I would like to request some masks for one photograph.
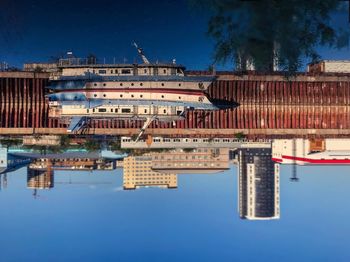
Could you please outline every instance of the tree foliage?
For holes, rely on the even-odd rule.
[[[295,72],[302,64],[302,59],[308,59],[314,62],[320,58],[316,48],[322,46],[341,48],[348,45],[349,34],[347,30],[350,25],[346,24],[343,28],[338,28],[330,22],[332,13],[341,11],[345,12],[344,2],[336,0],[314,0],[310,1],[300,0],[266,0],[252,1],[230,0],[191,0],[193,4],[210,11],[211,16],[208,25],[208,34],[214,38],[216,44],[214,55],[215,62],[235,62],[236,68],[243,71],[247,69],[247,61],[251,61],[257,71],[272,71],[275,63],[281,71]]]

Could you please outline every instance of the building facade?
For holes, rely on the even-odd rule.
[[[238,173],[239,181],[238,179],[239,191],[239,209],[240,219],[259,220],[280,219],[280,194],[279,183],[280,185],[279,176],[280,172],[279,168],[279,164],[275,164],[272,160],[272,153],[271,148],[260,148],[258,149],[247,148],[239,150],[238,161]]]
[[[123,185],[124,189],[136,189],[142,187],[158,187],[173,188],[177,188],[177,175],[172,173],[163,173],[152,170],[152,157],[149,155],[142,156],[131,156],[124,158],[124,164],[123,175]]]

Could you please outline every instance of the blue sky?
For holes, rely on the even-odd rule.
[[[288,165],[281,168],[281,219],[273,221],[248,221],[239,219],[237,203],[237,177],[236,165],[231,170],[218,174],[178,175],[178,190],[152,189],[153,188],[131,191],[121,191],[122,175],[121,171],[77,172],[55,172],[55,187],[50,190],[41,190],[39,199],[33,199],[31,190],[26,188],[26,168],[9,174],[8,188],[0,191],[0,204],[1,208],[0,223],[0,262],[14,261],[260,261],[329,261],[346,262],[350,260],[350,253],[348,246],[350,239],[350,209],[347,201],[350,196],[348,188],[350,171],[348,166],[328,166],[298,167],[299,183],[288,182],[292,171]],[[69,176],[73,182],[109,182],[101,185],[78,184],[64,185],[59,182],[69,181]]]
[[[38,61],[46,61],[52,56],[57,56],[71,50],[78,56],[85,56],[90,53],[94,53],[103,60],[103,57],[112,62],[114,57],[118,61],[135,62],[138,58],[137,53],[131,43],[136,40],[144,49],[147,56],[154,61],[170,61],[174,58],[189,69],[195,69],[200,70],[207,69],[212,62],[214,41],[206,35],[207,25],[209,14],[190,8],[187,0],[167,0],[161,1],[151,0],[145,1],[141,0],[125,1],[106,0],[94,1],[87,0],[83,1],[79,0],[66,1],[58,0],[45,1],[41,0],[2,0],[7,3],[0,13],[4,19],[0,18],[0,25],[7,30],[0,31],[0,61],[4,60],[15,66],[21,67],[23,62]],[[333,50],[322,48],[319,53],[326,59],[350,59],[349,49]],[[336,24],[343,27],[349,26],[347,15],[338,13],[335,20]],[[230,63],[217,67],[221,69],[233,69]]]

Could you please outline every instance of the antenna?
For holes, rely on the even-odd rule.
[[[137,50],[142,59],[145,64],[150,64],[149,60],[147,59],[143,52],[143,49],[139,47],[138,46],[135,41],[134,43],[133,41],[133,44]]]

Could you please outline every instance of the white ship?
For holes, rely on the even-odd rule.
[[[272,145],[272,157],[273,161],[283,164],[312,165],[350,165],[350,139],[313,139],[315,140],[307,139],[274,139]]]
[[[74,131],[79,129],[87,118],[101,119],[108,118],[129,118],[146,120],[143,130],[155,119],[162,121],[173,121],[184,118],[186,110],[216,110],[236,107],[237,103],[208,98],[207,88],[214,81],[214,76],[185,76],[184,67],[173,62],[169,64],[155,63],[151,64],[144,55],[142,50],[135,44],[140,55],[143,60],[143,64],[118,64],[108,65],[102,64],[81,65],[72,64],[62,66],[62,71],[60,77],[50,83],[48,96],[50,109],[49,116],[59,118],[72,118],[71,124],[68,131]]]

